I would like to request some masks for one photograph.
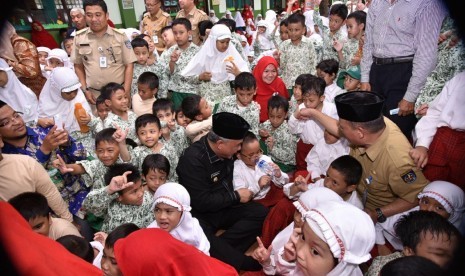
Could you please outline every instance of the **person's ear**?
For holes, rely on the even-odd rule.
[[[323,95],[320,97],[320,101],[323,102],[325,99],[325,95]]]
[[[111,107],[111,100],[107,99],[105,99],[105,104],[109,107]]]
[[[403,249],[403,254],[406,256],[411,256],[415,255],[415,252],[410,247],[404,246]]]
[[[348,193],[352,193],[356,188],[356,185],[348,185],[346,188],[346,192]]]

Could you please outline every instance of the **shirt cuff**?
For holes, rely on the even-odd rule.
[[[50,154],[46,154],[41,151],[39,147],[39,150],[36,151],[36,157],[37,159],[40,163],[44,163],[48,161],[50,157]]]

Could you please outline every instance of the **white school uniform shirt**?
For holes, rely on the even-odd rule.
[[[338,95],[342,93],[342,89],[334,82],[330,85],[325,87],[325,93],[324,91],[325,99],[325,100],[331,103],[334,103],[334,98]]]
[[[327,144],[324,139],[319,140],[310,151],[305,159],[307,166],[307,171],[311,173],[311,179],[315,179],[321,175],[325,175],[331,163],[337,158],[343,155],[347,155],[349,153],[350,149],[348,142],[345,138],[340,138],[336,143],[332,144]]]
[[[290,132],[293,134],[299,135],[303,142],[307,144],[315,145],[318,141],[323,139],[324,127],[318,122],[312,119],[304,120],[297,120],[293,114],[288,121]],[[335,104],[325,101],[324,100],[323,105],[321,112],[335,119],[339,119],[336,108]],[[303,103],[299,105],[299,109],[305,108],[305,105]]]
[[[241,188],[247,188],[254,193],[254,200],[264,199],[271,187],[268,185],[260,189],[258,182],[260,178],[266,174],[255,165],[255,169],[250,168],[241,160],[236,160],[234,163],[233,181],[234,189],[237,190]],[[271,178],[273,183],[277,186],[281,187],[290,180],[287,174],[281,171],[281,177],[278,178],[274,176]],[[269,156],[263,155],[259,160],[264,160],[269,163],[273,162]]]
[[[417,137],[416,146],[422,146],[429,148],[438,128],[445,126],[455,130],[465,131],[465,98],[463,95],[463,88],[465,84],[465,72],[461,72],[447,82],[439,95],[430,103],[426,115],[419,120],[415,128],[415,132]]]

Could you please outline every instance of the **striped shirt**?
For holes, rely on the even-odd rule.
[[[437,42],[442,21],[445,15],[445,11],[439,0],[395,0],[392,4],[390,0],[379,0],[372,2],[368,13],[366,25],[365,41],[361,66],[362,72],[361,82],[369,82],[369,75],[373,56],[378,58],[395,57],[414,55],[412,76],[405,94],[404,99],[410,102],[415,102],[426,81],[427,77],[434,68],[436,64],[437,56]]]

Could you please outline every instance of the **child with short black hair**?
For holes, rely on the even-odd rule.
[[[396,235],[400,237],[404,249],[400,252],[396,252],[389,255],[375,257],[366,275],[371,276],[377,275],[384,265],[393,260],[406,256],[419,256],[427,258],[446,270],[446,275],[462,275],[460,274],[448,274],[447,269],[453,268],[455,262],[459,260],[461,254],[457,254],[461,246],[461,236],[458,230],[446,219],[434,212],[420,210],[411,212],[401,217],[395,225],[395,229]],[[437,252],[433,254],[429,252]]]
[[[156,70],[156,66],[152,63],[151,65],[148,64],[149,54],[150,56],[149,49],[149,45],[146,40],[140,37],[136,37],[131,41],[131,45],[133,49],[134,53],[138,60],[134,62],[134,66],[132,82],[131,89],[131,98],[138,93],[138,80],[141,74],[145,72],[153,72]]]
[[[152,196],[150,192],[144,190],[140,173],[138,169],[131,164],[115,164],[109,168],[104,177],[106,186],[98,189],[93,189],[87,196],[83,205],[87,210],[100,217],[104,217],[103,224],[101,230],[105,232],[110,232],[118,226],[124,223],[133,223],[142,228],[148,226],[154,218],[151,212]]]
[[[68,37],[63,40],[63,46],[65,47],[63,47],[66,52],[69,58],[71,55],[71,53],[73,49],[73,42],[74,38],[72,37]]]
[[[237,159],[234,163],[233,184],[235,190],[246,188],[253,192],[253,200],[258,201],[266,207],[273,207],[280,199],[284,197],[281,187],[290,180],[286,173],[282,172],[278,165],[274,163],[270,157],[263,155],[257,137],[252,132],[248,131],[244,137],[240,151],[237,154]],[[273,184],[277,186],[272,188]]]
[[[71,253],[84,260],[89,263],[93,263],[94,257],[94,252],[92,247],[88,241],[87,241],[83,238],[79,236],[73,235],[66,235],[57,239],[56,241],[62,245]]]
[[[103,122],[106,118],[107,117],[109,112],[111,111],[107,104],[105,102],[105,98],[104,100],[103,96],[99,95],[96,100],[96,106],[97,116],[100,118],[102,126],[101,126],[103,130]]]
[[[209,132],[212,127],[212,109],[210,104],[205,99],[198,95],[192,95],[185,98],[182,102],[181,109],[184,115],[192,121],[186,126],[185,135],[190,139],[192,143],[198,140]]]
[[[326,85],[325,81],[321,78],[312,76],[302,84],[302,96],[303,102],[294,113],[290,117],[288,122],[290,131],[293,134],[299,135],[300,139],[297,144],[296,157],[296,170],[306,170],[307,166],[305,159],[312,147],[319,141],[323,139],[324,129],[318,122],[306,115],[306,109],[316,109],[333,118],[338,119],[337,111],[335,104],[324,100],[325,98],[324,92]]]
[[[296,78],[294,87],[293,88],[293,95],[292,95],[290,100],[289,101],[289,116],[293,114],[296,110],[301,103],[302,105],[302,86],[304,82],[308,79],[312,77],[315,77],[311,74],[301,74]]]
[[[282,78],[290,95],[292,95],[292,90],[296,79],[299,75],[309,73],[314,74],[318,57],[317,57],[313,42],[305,36],[306,31],[305,18],[302,14],[295,13],[288,17],[288,27],[289,39],[281,43],[280,50],[280,67],[282,71]]]
[[[153,104],[152,109],[153,114],[157,116],[160,120],[161,125],[162,141],[166,143],[171,143],[176,150],[178,157],[182,154],[183,150],[189,146],[189,140],[184,132],[186,130],[176,122],[176,115],[174,109],[174,105],[171,100],[167,99],[159,99]]]
[[[110,232],[106,238],[101,261],[101,267],[103,272],[107,275],[122,275],[117,263],[114,252],[114,248],[117,241],[126,237],[132,233],[140,229],[138,226],[133,223],[127,223],[120,225]]]
[[[295,178],[294,183],[290,183],[284,186],[284,193],[291,199],[298,199],[301,193],[306,191],[314,187],[325,187],[330,189],[337,193],[345,201],[362,210],[363,210],[363,204],[357,193],[356,189],[362,175],[362,167],[359,161],[349,155],[342,155],[332,161],[327,170],[324,179],[320,178],[314,183],[307,184],[308,177],[306,178],[300,175]]]
[[[159,153],[165,156],[170,162],[171,167],[176,167],[179,159],[175,148],[169,143],[162,143],[159,139],[161,135],[161,126],[160,121],[156,115],[150,114],[145,114],[138,117],[135,122],[135,126],[136,132],[141,143],[141,145],[128,151],[125,136],[126,132],[121,130],[120,130],[115,133],[115,137],[119,143],[119,147],[122,159],[126,162],[130,162],[141,170],[144,159],[150,154]],[[168,177],[171,181],[177,181],[177,176],[175,170],[172,169]]]
[[[141,38],[148,43],[148,56],[147,65],[154,65],[157,61],[159,58],[158,51],[156,51],[156,46],[151,36],[147,34],[143,33],[138,35],[133,39],[137,38]]]
[[[166,183],[167,180],[170,173],[170,163],[168,159],[164,155],[156,153],[157,154],[150,154],[146,156],[142,164],[142,177],[146,184],[146,190],[150,192],[153,195],[160,186]]]
[[[259,125],[259,134],[261,138],[260,143],[265,155],[269,155],[273,161],[280,167],[282,171],[292,175],[292,174],[295,169],[295,155],[298,136],[291,133],[286,120],[289,108],[289,103],[286,98],[280,95],[273,95],[268,101],[268,120]]]
[[[70,235],[75,235],[81,237],[81,235],[76,227],[70,222],[61,218],[52,217],[50,208],[44,195],[36,192],[24,192],[10,199],[8,203],[12,205],[30,225],[33,231],[37,233],[55,240],[63,236]]]
[[[223,98],[218,107],[215,113],[224,112],[228,112],[236,114],[242,117],[249,123],[250,127],[250,131],[256,135],[258,135],[259,117],[260,110],[260,106],[253,99],[256,93],[256,82],[254,77],[251,73],[247,72],[243,72],[237,75],[234,83],[235,85],[234,90],[236,95],[227,96]]]
[[[317,76],[325,80],[326,86],[324,94],[325,96],[325,100],[329,102],[334,103],[334,98],[338,95],[342,93],[342,89],[339,87],[335,81],[338,75],[339,65],[338,61],[334,59],[329,59],[327,60],[323,60],[319,62],[316,68],[317,72]]]
[[[315,182],[322,178],[321,176],[325,174],[329,167],[332,161],[336,159],[341,156],[348,154],[350,150],[348,142],[345,138],[340,138],[331,134],[326,129],[324,132],[324,139],[318,141],[316,145],[312,148],[306,158],[307,167],[307,171],[311,176],[310,178],[312,182]]]
[[[171,26],[176,42],[176,44],[163,52],[160,58],[159,65],[163,74],[158,76],[162,79],[166,76],[169,79],[168,90],[172,91],[171,98],[176,108],[181,105],[183,99],[188,96],[194,94],[198,94],[199,81],[198,76],[184,77],[180,74],[190,61],[196,54],[199,50],[199,47],[193,43],[189,41],[189,37],[192,36],[192,26],[190,21],[185,18],[178,18],[173,21]],[[160,98],[166,98],[166,95],[160,95]]]
[[[187,126],[191,121],[190,119],[186,117],[182,111],[181,107],[178,107],[176,110],[175,117],[177,124],[181,126],[185,129]]]
[[[129,100],[123,86],[113,82],[111,82],[102,87],[101,94],[105,100],[105,102],[111,110],[108,114],[107,118],[104,121],[104,128],[120,128],[128,131],[127,137],[138,143],[138,141],[134,127],[135,119],[136,121],[137,115],[133,111],[129,110]]]
[[[330,22],[329,26],[324,25],[319,12],[319,6],[322,0],[315,0],[315,8],[313,16],[313,20],[316,26],[317,25],[319,29],[322,34],[320,33],[323,39],[322,52],[323,50],[322,56],[320,60],[333,59],[337,60],[338,56],[337,51],[334,50],[334,46],[336,42],[343,44],[347,41],[347,34],[342,28],[345,24],[348,13],[348,9],[346,5],[342,3],[332,5],[329,12],[329,18]]]
[[[57,160],[53,161],[53,166],[58,169],[59,169],[62,174],[66,173],[70,173],[74,175],[83,175],[87,187],[91,187],[94,189],[104,188],[105,184],[103,177],[109,168],[116,163],[122,161],[119,157],[120,153],[118,141],[113,138],[114,133],[116,132],[116,128],[106,128],[97,133],[95,137],[95,150],[97,158],[98,159],[77,161],[75,164],[66,164],[59,155]]]
[[[167,26],[163,27],[160,32],[164,43],[166,48],[167,49],[168,49],[176,44],[176,40],[175,40],[171,24]]]
[[[152,106],[156,100],[155,95],[157,94],[159,85],[159,79],[157,75],[151,72],[143,72],[139,77],[137,81],[137,87],[138,93],[132,96],[132,106],[134,113],[138,116],[149,113],[152,113]]]
[[[275,28],[271,34],[271,37],[276,49],[278,49],[279,51],[281,43],[289,39],[288,26],[288,22],[287,18],[285,19],[281,20],[278,25],[278,22],[275,22]],[[279,26],[279,36],[276,36],[276,31],[278,28]]]
[[[348,36],[348,40],[344,43],[339,41],[335,41],[333,47],[337,52],[339,63],[340,69],[346,69],[350,66],[355,66],[360,65],[361,59],[363,52],[363,38],[366,22],[366,18],[367,14],[363,11],[354,11],[347,16],[346,23]]]

